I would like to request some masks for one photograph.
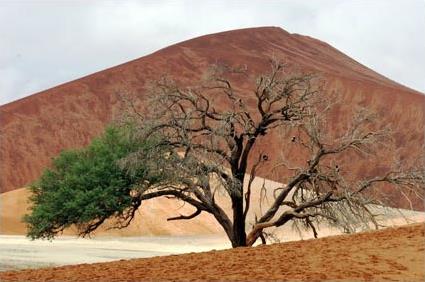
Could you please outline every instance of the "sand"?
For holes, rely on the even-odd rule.
[[[167,218],[181,214],[191,214],[194,210],[190,205],[170,199],[160,198],[144,202],[129,227],[120,230],[109,228],[113,225],[113,221],[108,221],[95,232],[94,237],[113,236],[123,237],[156,236],[197,236],[212,235],[225,236],[224,231],[212,215],[204,213],[193,219],[186,221],[167,221]],[[21,220],[25,213],[28,213],[28,198],[30,194],[29,190],[24,188],[0,194],[0,234],[7,235],[26,235],[26,226]],[[260,217],[264,212],[266,207],[269,207],[273,198],[273,188],[282,187],[280,183],[259,177],[255,177],[253,184],[253,189],[251,197],[251,207],[247,219],[247,231],[249,231],[256,216]],[[425,222],[425,212],[419,212],[408,210],[384,209],[378,208],[380,214],[386,214],[379,218],[382,224],[386,226],[396,226],[416,222]],[[278,229],[276,234],[281,241],[288,241],[297,240],[301,237],[288,224]],[[223,190],[216,195],[216,201],[230,217],[232,213],[230,201]],[[324,226],[320,226],[319,235],[324,236],[341,234],[341,231]],[[260,190],[263,184],[267,188],[267,197],[262,203],[262,209],[259,204],[260,200]],[[75,235],[77,231],[73,228],[65,230],[64,235]],[[303,239],[312,237],[312,232],[301,234]],[[408,218],[407,222],[404,217]]]
[[[32,268],[112,261],[121,259],[140,258],[205,251],[230,247],[223,231],[211,216],[204,214],[195,220],[174,222],[167,222],[166,218],[180,213],[189,214],[191,210],[188,205],[182,206],[167,199],[157,199],[147,202],[141,208],[133,223],[128,228],[121,230],[112,230],[106,231],[104,227],[96,233],[93,239],[78,239],[74,236],[68,236],[75,234],[75,230],[66,230],[65,234],[52,242],[46,241],[31,241],[23,236],[26,232],[25,226],[20,220],[27,210],[29,191],[24,188],[0,194],[0,234],[14,234],[19,236],[4,235],[0,236],[0,271],[15,269]],[[402,225],[411,222],[425,222],[425,213],[403,210],[402,213],[410,219],[406,222],[397,209],[387,209],[385,217],[380,221],[388,226]],[[310,238],[314,235],[310,232],[298,233],[292,229],[290,225],[285,225],[275,232],[281,242],[293,241]],[[254,214],[261,214],[261,210],[257,204],[259,198],[258,189],[265,180],[269,190],[282,184],[257,177],[254,182],[253,206],[247,221],[252,221]],[[326,226],[320,226],[318,236],[322,237],[340,234],[340,231]],[[226,197],[218,195],[217,200],[226,211],[230,213],[230,203],[226,201]],[[375,249],[371,254],[380,254],[379,250]],[[313,263],[320,263],[324,258],[317,257],[318,261]],[[297,253],[294,249],[290,253]],[[87,276],[80,279],[87,280]],[[111,225],[107,222],[106,227]]]
[[[425,260],[424,256],[425,246],[425,224],[415,224],[406,226],[350,235],[342,235],[320,239],[293,242],[246,248],[241,248],[219,251],[159,257],[144,259],[124,260],[116,262],[88,264],[14,272],[0,272],[0,281],[197,281],[201,280],[208,281],[271,281],[275,280],[284,281],[425,281]]]
[[[175,216],[180,213],[189,214],[192,212],[192,208],[188,205],[183,206],[181,202],[177,203],[165,198],[148,201],[143,204],[132,223],[128,228],[120,230],[115,229],[106,230],[114,224],[110,221],[105,223],[95,234],[95,236],[175,236],[198,235],[205,235],[216,234],[222,232],[221,227],[216,223],[214,218],[205,213],[190,221],[166,221],[168,217]],[[0,234],[7,235],[26,235],[26,226],[21,220],[24,215],[28,212],[28,199],[30,192],[24,188],[0,194]],[[64,235],[72,235],[76,234],[75,228],[65,230]]]
[[[44,240],[31,241],[23,236],[9,235],[0,235],[0,271],[33,268],[47,267],[86,263],[104,262],[125,259],[150,257],[195,252],[208,251],[212,249],[224,249],[232,247],[225,237],[210,235],[187,236],[121,237],[101,237],[90,239],[76,238],[72,236],[63,236],[52,241]]]
[[[352,119],[350,112],[358,107],[365,107],[380,114],[380,124],[385,127],[391,125],[398,153],[406,164],[411,164],[422,150],[424,143],[425,96],[376,73],[327,44],[313,38],[290,33],[280,28],[264,27],[229,31],[195,38],[160,50],[152,54],[53,88],[0,107],[0,172],[0,192],[7,192],[27,185],[39,177],[43,169],[51,164],[51,159],[64,149],[86,146],[93,137],[101,133],[105,125],[120,117],[123,112],[121,95],[137,96],[136,106],[145,106],[150,94],[147,90],[151,82],[167,75],[184,84],[194,84],[202,78],[211,64],[224,64],[236,67],[246,64],[249,78],[236,80],[233,88],[245,96],[255,88],[255,77],[270,70],[269,59],[276,58],[305,71],[317,73],[319,77],[324,79],[325,95],[336,95],[342,103],[335,108],[335,113],[327,123],[332,125],[332,132],[336,134]],[[270,162],[264,163],[264,169],[258,172],[260,176],[282,181],[288,173],[271,173],[271,168],[281,161],[280,152],[291,157],[285,160],[293,167],[304,165],[307,159],[300,146],[294,146],[290,140],[283,138],[277,133],[258,140],[253,152],[268,154]],[[392,155],[383,152],[367,162],[358,161],[355,154],[347,154],[339,165],[342,172],[346,172],[355,177],[385,173],[379,170],[390,165],[394,160]],[[396,189],[389,189],[386,198],[391,197],[399,207],[408,206]],[[422,200],[416,198],[416,208],[424,210]],[[217,99],[216,109],[224,109],[225,105]],[[249,99],[248,107],[255,110],[256,104]],[[257,158],[253,155],[250,164]]]

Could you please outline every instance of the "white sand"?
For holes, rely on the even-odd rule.
[[[169,236],[165,237],[139,237],[105,238],[85,239],[66,236],[61,237],[52,241],[42,240],[32,241],[23,236],[16,235],[0,235],[0,271],[5,270],[24,268],[85,263],[103,262],[124,259],[150,257],[161,255],[178,254],[192,252],[198,252],[207,251],[213,249],[224,249],[230,247],[225,238],[218,236],[195,236],[173,237]]]

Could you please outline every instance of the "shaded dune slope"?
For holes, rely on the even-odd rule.
[[[142,103],[146,97],[146,86],[148,82],[157,79],[164,74],[168,74],[185,84],[196,82],[210,65],[218,62],[233,65],[247,64],[250,76],[268,71],[269,67],[267,58],[274,57],[284,60],[304,70],[317,72],[327,81],[326,88],[329,93],[337,92],[343,103],[335,112],[331,121],[340,126],[345,118],[344,113],[356,105],[369,106],[381,114],[383,124],[392,124],[395,131],[396,143],[403,160],[411,163],[424,146],[425,96],[386,78],[360,64],[329,45],[313,38],[289,33],[280,28],[266,27],[231,31],[199,37],[166,48],[141,58],[44,91],[0,107],[0,192],[6,192],[25,186],[39,176],[43,168],[49,165],[51,158],[64,149],[84,146],[95,136],[101,133],[106,124],[119,117],[122,107],[118,94],[136,95],[141,93]],[[372,164],[356,163],[350,166],[350,172],[354,175],[364,175],[366,170],[380,171],[385,168],[385,164],[381,163]],[[275,138],[259,144],[257,149],[272,152],[282,149],[280,141]],[[407,207],[406,203],[399,194],[388,191],[388,195],[396,202],[396,206]],[[261,176],[284,182],[280,176],[273,177],[263,173]],[[422,210],[424,204],[420,201],[415,201],[414,207]],[[244,90],[249,86],[241,82],[237,87]],[[392,161],[389,155],[387,162]]]

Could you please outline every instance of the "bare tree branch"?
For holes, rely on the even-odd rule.
[[[381,203],[369,195],[382,183],[388,183],[400,189],[406,197],[424,197],[424,170],[398,169],[391,168],[384,174],[362,179],[352,179],[336,161],[339,157],[353,154],[366,158],[374,154],[378,147],[391,143],[391,131],[386,127],[377,126],[376,121],[379,117],[366,109],[359,109],[343,130],[333,132],[327,120],[338,100],[323,95],[323,84],[314,73],[288,72],[288,66],[277,61],[272,61],[270,73],[259,76],[251,92],[234,86],[234,78],[249,77],[246,67],[238,69],[216,65],[210,71],[209,77],[197,86],[181,87],[175,82],[166,78],[160,80],[153,85],[149,111],[143,119],[144,124],[140,126],[140,138],[156,138],[160,140],[148,155],[133,154],[123,161],[129,167],[137,166],[138,160],[148,162],[153,172],[157,170],[163,179],[155,188],[147,185],[137,189],[140,201],[164,196],[173,197],[197,208],[193,214],[172,217],[167,220],[192,219],[204,211],[213,215],[225,231],[234,247],[251,245],[259,238],[265,243],[265,228],[279,227],[291,221],[302,221],[305,228],[311,229],[314,236],[318,236],[317,226],[324,222],[352,232],[359,223],[380,226],[369,205]],[[291,144],[306,162],[292,165],[289,157],[278,151],[283,158],[270,171],[284,171],[290,176],[287,182],[273,191],[274,198],[253,225],[253,229],[246,235],[246,223],[250,209],[255,176],[267,156],[256,148],[259,140],[282,131],[292,134]],[[214,201],[217,190],[224,190],[233,208],[228,214]],[[262,213],[264,191],[261,187],[259,205]],[[219,188],[211,188],[211,182],[217,183]],[[131,213],[125,216],[131,221]],[[245,180],[248,171],[251,175]]]
[[[192,219],[201,214],[202,210],[198,209],[195,212],[187,216],[183,215],[182,215],[175,217],[171,217],[167,219],[167,221],[178,220],[187,220]]]

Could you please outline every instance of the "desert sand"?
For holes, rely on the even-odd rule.
[[[424,144],[424,96],[376,73],[323,42],[309,37],[290,33],[278,28],[268,27],[227,32],[205,36],[174,45],[137,60],[70,82],[0,107],[1,120],[0,201],[0,234],[25,234],[25,226],[20,220],[28,208],[26,188],[18,189],[36,179],[54,156],[62,149],[84,146],[103,130],[103,126],[120,115],[122,106],[116,94],[141,94],[142,104],[147,98],[146,83],[165,73],[174,76],[183,83],[194,83],[208,66],[219,59],[230,64],[249,63],[249,75],[253,76],[268,69],[266,57],[271,55],[283,58],[305,70],[317,72],[327,79],[326,90],[337,93],[344,102],[333,117],[341,127],[347,111],[357,105],[366,105],[382,114],[382,124],[394,124],[396,144],[402,157],[411,161]],[[334,237],[251,248],[116,262],[105,264],[66,266],[54,269],[32,270],[16,273],[4,272],[0,274],[0,280],[39,281],[78,281],[95,280],[99,281],[170,280],[259,280],[370,280],[424,281],[424,224],[410,226],[370,233]],[[132,225],[128,229],[108,231],[100,229],[95,236],[222,236],[223,232],[211,217],[205,214],[189,222],[167,222],[166,217],[190,213],[190,207],[171,204],[166,198],[145,203]],[[148,249],[141,243],[135,254],[139,257],[199,250],[175,245],[175,252],[166,251],[165,244]],[[362,176],[364,172],[379,173],[382,163],[366,164],[354,162],[349,171],[355,176]],[[79,256],[59,247],[57,261],[67,256],[63,263],[93,262],[88,255]],[[273,138],[258,144],[258,148],[273,156],[283,147],[280,140]],[[405,224],[404,219],[394,210],[382,219],[389,226]],[[300,238],[288,226],[278,233],[283,242]],[[13,244],[24,246],[25,239],[9,237],[12,242],[2,238],[10,253],[14,253]],[[402,197],[390,191],[388,195],[398,207],[406,207]],[[424,222],[424,213],[405,212],[410,220]],[[321,226],[319,236],[336,235],[338,231]],[[109,255],[95,248],[93,256],[103,260]],[[423,210],[423,202],[418,200],[413,204],[416,209]],[[262,211],[258,207],[253,207],[250,218]],[[241,82],[236,88],[246,90],[250,86]],[[225,209],[229,209],[229,204],[222,198],[221,203]],[[302,239],[310,238],[312,233],[302,233]],[[17,255],[27,259],[29,255],[23,251]],[[75,230],[69,229],[64,234],[75,235]],[[283,181],[280,174],[272,179]],[[102,249],[109,245],[104,240]],[[44,242],[38,242],[42,251]],[[115,254],[111,259],[120,258]]]
[[[315,72],[326,81],[327,94],[337,93],[342,102],[329,121],[335,133],[345,127],[345,123],[350,121],[349,112],[358,106],[367,107],[379,113],[383,126],[391,125],[400,157],[408,163],[415,160],[424,143],[425,96],[392,81],[364,66],[326,43],[308,36],[292,34],[278,27],[263,27],[229,31],[204,36],[176,44],[160,50],[152,54],[47,90],[8,104],[0,106],[0,172],[0,193],[24,187],[39,177],[43,169],[51,163],[51,159],[64,149],[84,146],[103,131],[104,126],[123,114],[123,104],[117,94],[138,95],[142,109],[150,94],[147,90],[150,81],[158,79],[165,74],[172,76],[184,85],[198,82],[210,65],[218,62],[234,66],[247,65],[249,79],[235,82],[235,86],[244,96],[251,92],[256,76],[270,70],[269,58],[274,57],[285,61],[300,69]],[[300,161],[307,161],[300,154],[300,150],[289,145],[291,140],[283,140],[277,135],[272,135],[257,144],[254,150],[268,154],[270,158],[270,165],[266,164],[259,176],[283,182],[287,174],[269,175],[271,167],[279,161],[278,157],[281,151],[293,157],[291,166],[298,166]],[[384,151],[376,161],[364,162],[353,159],[354,155],[347,156],[340,162],[341,172],[348,172],[354,177],[363,177],[365,173],[378,174],[394,159]],[[405,208],[409,206],[402,195],[390,189],[387,195],[394,202],[394,206]],[[413,199],[414,208],[424,210],[422,200]]]
[[[350,235],[343,235],[314,240],[300,241],[247,248],[240,248],[227,250],[158,257],[143,259],[125,260],[107,263],[85,264],[70,266],[13,272],[0,272],[0,281],[197,281],[201,280],[212,281],[271,281],[275,280],[286,281],[425,281],[425,259],[424,255],[425,247],[425,224],[415,224],[406,226]]]
[[[53,242],[40,240],[32,241],[25,237],[26,229],[21,219],[29,207],[28,202],[29,190],[23,188],[0,194],[0,234],[9,234],[0,236],[0,271],[8,270],[87,263],[104,262],[122,259],[150,257],[230,248],[228,241],[223,231],[212,216],[205,214],[193,220],[187,221],[168,222],[166,218],[180,213],[189,214],[191,208],[187,205],[183,206],[169,199],[157,199],[146,202],[140,209],[135,219],[128,228],[120,230],[115,229],[106,230],[113,222],[109,222],[93,235],[92,239],[75,238],[76,231],[72,228],[68,229]],[[425,222],[425,213],[403,210],[387,209],[385,217],[381,219],[381,223],[390,226],[402,225],[411,222]],[[258,177],[253,182],[252,208],[247,221],[252,222],[255,214],[262,215],[262,210],[258,204],[260,188],[264,182],[269,200],[273,198],[270,192],[281,184]],[[303,230],[299,233],[289,224],[273,231],[277,238],[282,242],[294,241],[313,237],[312,232]],[[323,225],[318,228],[320,237],[342,234],[340,230]],[[217,200],[228,214],[231,209],[230,203],[223,194],[218,193]]]
[[[0,271],[34,268],[59,266],[75,264],[115,261],[122,259],[141,258],[196,252],[209,251],[212,249],[227,249],[232,246],[223,236],[217,235],[173,236],[154,236],[132,237],[107,237],[103,236],[89,239],[81,238],[75,238],[75,236],[62,236],[52,241],[44,240],[30,240],[24,236],[14,235],[0,235]]]

